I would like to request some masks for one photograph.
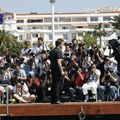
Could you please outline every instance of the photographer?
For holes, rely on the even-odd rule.
[[[113,50],[112,56],[114,56],[116,61],[117,61],[118,65],[117,67],[118,71],[118,76],[120,73],[120,41],[119,41],[115,39],[111,39],[113,40],[109,40],[109,45]]]
[[[76,72],[75,73],[76,70],[75,69],[79,67],[79,64],[78,59],[75,53],[73,51],[70,55],[69,60],[68,58],[65,62],[66,66],[65,64],[66,70],[68,71],[68,75],[70,79]]]
[[[82,91],[82,86],[85,82],[86,75],[84,71],[85,70],[83,70],[78,67],[75,69],[75,74],[72,76],[71,81],[71,86],[69,87],[70,101],[75,101],[80,100],[81,102],[84,98]]]
[[[111,71],[113,71],[115,73],[119,72],[118,71],[117,67],[118,65],[117,61],[113,58],[115,57],[109,58],[107,57],[105,61],[104,68],[105,72],[107,69],[111,69]]]
[[[12,74],[12,78],[15,80],[23,80],[21,81],[25,82],[27,77],[26,72],[22,69],[21,69],[19,65],[16,65]]]
[[[28,90],[28,86],[26,85],[26,81],[27,77],[25,72],[22,68],[21,70],[19,65],[16,65],[12,74],[12,78],[11,81],[13,84],[13,97],[20,102],[27,103],[27,102],[31,102],[35,100],[35,95],[30,95],[29,91]]]
[[[99,85],[100,76],[101,74],[100,70],[97,69],[95,64],[92,64],[89,70],[89,75],[86,83],[84,85],[83,83],[82,89],[83,93],[85,96],[85,100],[83,101],[87,102],[88,101],[90,96],[89,95],[88,91],[91,91],[92,95],[92,99],[96,99],[97,89]]]
[[[110,69],[108,68],[105,72],[101,82],[101,84],[98,88],[98,100],[101,101],[107,101],[105,100],[113,101],[117,98],[118,86],[119,85],[118,78],[117,74]]]
[[[19,79],[20,80],[16,81],[16,85],[15,83],[13,90],[14,88],[14,92],[13,97],[20,102],[24,103],[33,102],[35,101],[35,95],[34,94],[30,94],[29,92],[28,85],[27,87],[26,83],[24,83]]]

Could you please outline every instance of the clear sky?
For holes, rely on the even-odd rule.
[[[115,8],[118,7],[120,8],[120,0],[55,0],[55,12],[79,12],[84,11],[88,9],[94,9],[99,8],[106,7],[110,6]],[[51,5],[49,1],[51,0],[0,0],[0,7],[4,9],[5,11],[19,13],[23,13],[38,12],[42,13],[46,12],[48,12],[46,13],[51,12]]]

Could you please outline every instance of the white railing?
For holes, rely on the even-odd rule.
[[[6,96],[2,96],[5,97],[6,97],[6,102],[5,100],[6,106],[6,113],[0,114],[0,118],[2,116],[9,116],[9,95],[8,84],[0,84],[0,86],[1,86],[5,87],[6,91],[4,92],[6,92]]]

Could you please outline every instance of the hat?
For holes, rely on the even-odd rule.
[[[114,57],[110,58],[107,58],[108,60],[116,64],[117,64],[117,62],[114,58]]]

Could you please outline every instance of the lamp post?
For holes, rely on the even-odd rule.
[[[55,36],[54,23],[54,6],[55,0],[50,0],[51,5],[51,9],[52,21],[52,45],[55,46]]]

